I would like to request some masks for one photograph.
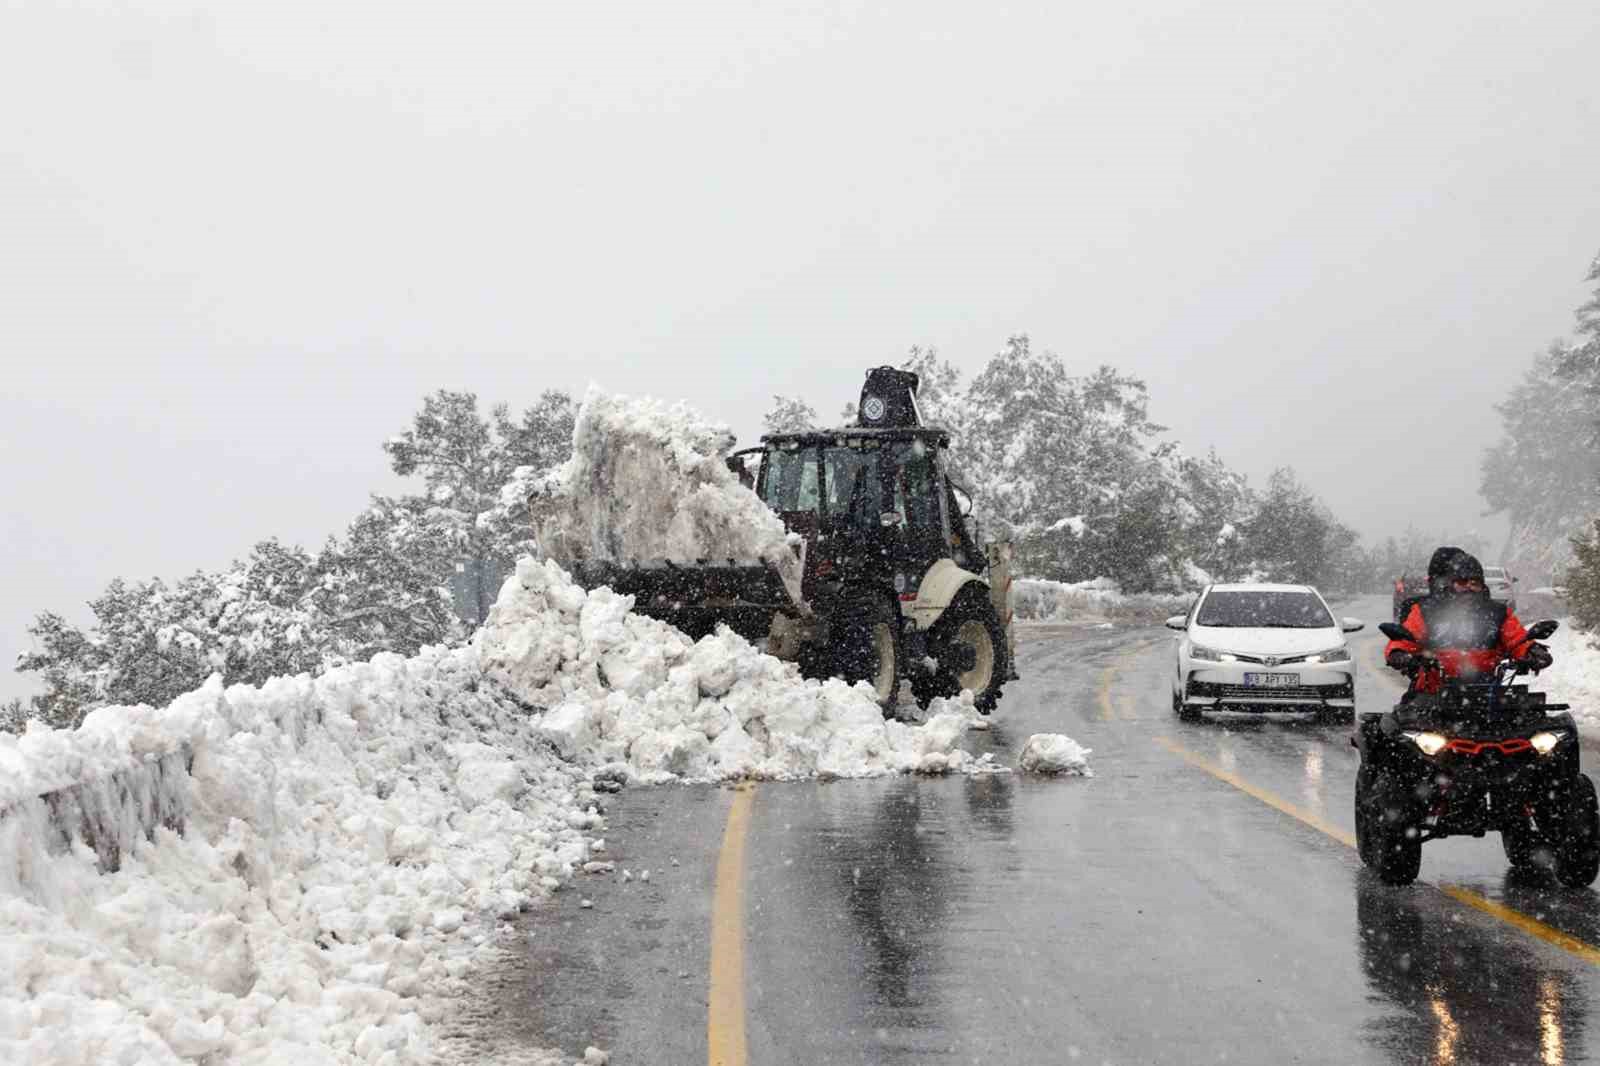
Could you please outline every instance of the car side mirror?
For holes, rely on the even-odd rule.
[[[1559,629],[1559,623],[1555,620],[1547,619],[1537,622],[1527,629],[1527,635],[1529,639],[1539,641],[1547,639]]]
[[[1511,577],[1510,579],[1512,583],[1519,583],[1520,579],[1517,577]]]
[[[1165,626],[1170,629],[1181,631],[1187,629],[1187,617],[1184,615],[1175,615],[1166,619]]]
[[[1352,633],[1362,631],[1365,627],[1365,623],[1359,620],[1346,617],[1341,620],[1341,628],[1344,633]]]

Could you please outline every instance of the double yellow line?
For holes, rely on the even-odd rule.
[[[745,845],[754,793],[752,784],[738,786],[729,811],[717,867],[712,912],[707,1040],[709,1066],[746,1066],[748,1053],[745,1026],[745,1002],[743,900]]]
[[[1439,890],[1451,897],[1523,932],[1593,965],[1600,966],[1600,949],[1529,916],[1458,885],[1438,885]],[[1354,837],[1321,817],[1245,780],[1234,773],[1189,750],[1167,736],[1157,736],[1155,742],[1188,763],[1302,823],[1351,848],[1357,846]]]

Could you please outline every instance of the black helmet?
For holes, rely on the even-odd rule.
[[[1452,572],[1452,565],[1458,557],[1468,555],[1462,548],[1450,546],[1442,546],[1434,551],[1428,564],[1427,575],[1430,580],[1447,576]]]
[[[1449,577],[1452,581],[1475,581],[1480,584],[1484,584],[1484,570],[1479,560],[1469,553],[1461,552],[1451,561]]]

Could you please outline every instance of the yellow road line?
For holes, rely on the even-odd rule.
[[[1524,914],[1457,885],[1439,885],[1440,890],[1455,899],[1503,921],[1529,934],[1554,945],[1594,965],[1600,965],[1600,949]]]
[[[746,1066],[746,1056],[743,906],[744,850],[754,792],[750,784],[738,787],[730,807],[717,867],[713,904],[708,1005],[708,1059],[710,1066]]]
[[[1099,692],[1099,716],[1101,720],[1111,720],[1114,716],[1111,694],[1112,686],[1119,669],[1118,664],[1112,664],[1101,673]]]
[[[1439,890],[1453,898],[1593,965],[1600,965],[1600,949],[1529,916],[1458,885],[1436,885]],[[1157,736],[1155,742],[1194,766],[1351,848],[1356,846],[1355,837],[1318,816],[1244,780],[1235,774],[1190,751],[1168,737]]]
[[[1246,781],[1237,775],[1188,750],[1166,736],[1157,736],[1155,742],[1186,761],[1251,796],[1350,847],[1355,847],[1354,837],[1318,816]]]

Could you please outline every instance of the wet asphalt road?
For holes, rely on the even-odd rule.
[[[1367,875],[1350,846],[1280,807],[1349,835],[1356,758],[1347,728],[1294,717],[1219,716],[1181,724],[1170,709],[1171,633],[1159,628],[1033,629],[1019,647],[1021,681],[1011,683],[988,733],[969,733],[967,748],[1012,763],[1030,732],[1064,732],[1093,749],[1094,778],[1051,780],[1014,775],[754,785],[743,875],[743,1015],[749,1063],[1583,1063],[1600,1057],[1588,1016],[1600,993],[1600,944],[1600,895],[1510,880],[1497,837],[1428,843],[1418,885],[1391,889]],[[706,1064],[713,890],[732,789],[628,790],[610,806],[606,839],[619,868],[653,871],[649,882],[587,877],[521,922],[522,945],[487,982],[500,1044],[609,1049],[612,1064]],[[1377,666],[1386,599],[1345,606],[1370,626],[1351,640],[1362,667],[1357,707],[1375,711],[1391,704],[1399,686]]]

